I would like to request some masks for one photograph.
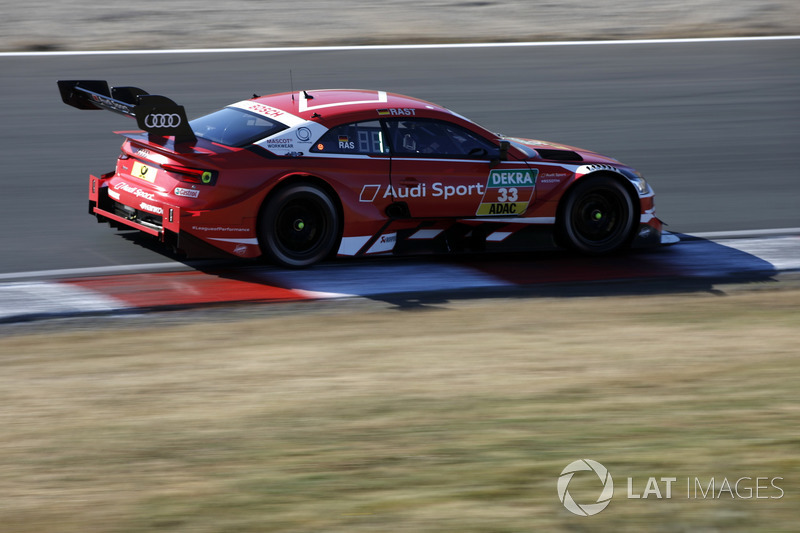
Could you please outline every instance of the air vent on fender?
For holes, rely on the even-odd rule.
[[[543,159],[558,161],[579,162],[584,160],[577,152],[567,150],[547,149],[541,149],[537,148],[536,150]]]

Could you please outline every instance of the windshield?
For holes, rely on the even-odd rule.
[[[191,128],[197,137],[231,147],[241,147],[284,130],[287,126],[269,118],[238,109],[226,108],[194,120],[190,121]]]

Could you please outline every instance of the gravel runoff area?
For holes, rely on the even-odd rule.
[[[336,1],[328,0],[309,0],[301,2],[178,0],[99,1],[81,0],[30,0],[23,2],[0,0],[0,51],[62,51],[136,49],[172,49],[322,45],[367,45],[371,44],[579,40],[788,35],[800,34],[800,3],[796,0],[670,0],[648,3],[637,0],[564,0],[560,2],[479,0]]]

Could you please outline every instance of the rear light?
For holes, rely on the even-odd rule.
[[[212,171],[192,168],[169,164],[162,164],[162,168],[167,171],[177,175],[176,177],[180,180],[184,182],[208,185],[215,185],[218,173],[217,171]]]

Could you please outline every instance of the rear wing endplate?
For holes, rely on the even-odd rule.
[[[165,96],[151,95],[138,87],[110,87],[106,81],[99,80],[61,81],[57,82],[62,99],[65,104],[84,110],[98,110],[103,109],[135,118],[140,129],[154,135],[166,137],[174,136],[176,142],[197,140],[188,122],[184,108]]]

